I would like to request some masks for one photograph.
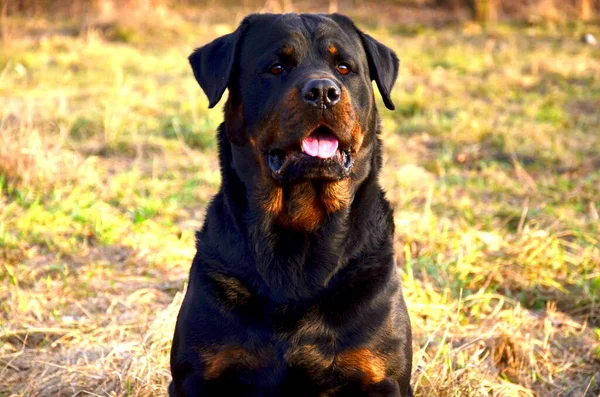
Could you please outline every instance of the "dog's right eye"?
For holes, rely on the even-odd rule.
[[[278,63],[271,66],[270,65],[269,72],[274,75],[278,75],[282,73],[284,70],[284,68],[282,64],[278,64]]]
[[[347,75],[349,74],[351,70],[349,65],[347,63],[341,62],[336,68],[337,71],[342,75]]]

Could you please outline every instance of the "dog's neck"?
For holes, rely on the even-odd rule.
[[[243,263],[230,264],[245,275],[255,275],[254,279],[262,282],[257,287],[274,300],[281,303],[310,301],[335,282],[336,274],[351,260],[381,249],[382,244],[392,245],[388,237],[393,226],[390,209],[377,182],[377,176],[380,165],[380,145],[377,141],[369,173],[356,190],[350,207],[329,215],[317,229],[310,231],[300,231],[279,225],[263,211],[253,206],[245,187],[233,165],[231,147],[222,127],[218,134],[222,181],[220,199],[222,207],[220,211],[230,224],[229,228],[234,227],[238,235],[246,236],[246,241],[238,243],[247,245],[248,251],[255,253],[253,258],[239,258]],[[222,257],[228,257],[227,253],[222,253]],[[381,227],[382,218],[385,227]]]

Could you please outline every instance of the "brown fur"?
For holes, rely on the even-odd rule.
[[[299,89],[295,88],[287,94],[282,104],[282,111],[285,115],[285,125],[281,127],[275,125],[279,120],[267,120],[265,130],[272,133],[259,135],[256,139],[250,137],[250,142],[263,172],[259,177],[257,198],[263,210],[272,215],[275,222],[303,231],[314,231],[323,221],[328,213],[332,213],[348,207],[350,203],[350,180],[323,183],[319,190],[310,182],[306,182],[283,188],[271,179],[262,154],[258,149],[267,143],[282,139],[285,133],[285,129],[301,123],[302,114],[301,110],[304,105],[301,101]],[[343,88],[340,102],[335,111],[336,125],[341,126],[345,132],[346,140],[352,140],[353,148],[362,144],[363,135],[362,131],[354,121],[355,117],[349,95]],[[306,129],[311,130],[319,126],[315,125]],[[319,76],[310,76],[314,78]]]
[[[366,386],[383,381],[386,375],[386,360],[379,356],[377,354],[366,348],[360,348],[343,352],[336,357],[335,364],[341,368],[345,372],[359,371],[361,376],[361,385]]]
[[[356,116],[352,105],[352,101],[348,92],[345,87],[341,87],[341,95],[340,102],[336,106],[336,112],[334,113],[335,119],[335,125],[343,126],[347,135],[349,132],[352,138],[352,130],[356,122]]]
[[[261,176],[262,186],[259,199],[263,209],[269,214],[271,214],[278,223],[304,231],[312,231],[318,227],[329,213],[334,213],[350,206],[350,180],[346,179],[340,181],[323,183],[319,190],[310,182],[305,182],[284,188],[267,180]]]
[[[354,153],[358,152],[362,145],[364,138],[364,133],[359,123],[355,123],[354,128],[353,128],[351,133],[353,141],[353,146],[352,150]]]
[[[350,200],[351,196],[350,187],[350,179],[345,179],[340,181],[325,183],[322,185],[321,194],[321,199],[324,205],[325,209],[328,213],[333,213],[348,207],[350,206]]]
[[[282,221],[295,229],[306,231],[311,231],[315,229],[320,225],[326,214],[322,204],[319,199],[314,186],[309,182],[305,182],[291,185],[287,205],[287,213],[283,214]]]
[[[217,351],[205,352],[201,355],[206,367],[204,374],[205,379],[209,380],[219,378],[226,370],[234,368],[243,368],[253,370],[255,371],[261,369],[261,363],[260,354],[252,353],[240,346],[231,345],[233,346],[223,346]]]
[[[387,370],[387,360],[366,347],[345,351],[335,356],[330,356],[325,354],[314,345],[303,345],[293,351],[288,352],[286,359],[290,364],[301,366],[316,378],[328,373],[333,370],[346,374],[354,374],[360,381],[362,387],[367,387],[373,384],[380,383],[385,379]]]
[[[263,208],[267,213],[276,215],[280,214],[283,210],[283,188],[280,186],[275,186],[271,188],[266,201],[263,202]]]
[[[268,214],[276,216],[282,212],[283,208],[283,189],[272,180],[268,174],[268,170],[263,157],[258,148],[256,140],[254,137],[250,137],[249,140],[262,171],[261,174],[256,177],[258,180],[256,184],[257,188],[257,192],[256,199],[264,211]]]
[[[218,378],[226,369],[235,365],[246,364],[255,365],[256,359],[247,352],[244,348],[237,346],[227,346],[229,347],[224,347],[218,352],[205,353],[202,358],[206,364],[206,369],[203,376],[207,379],[211,379]]]

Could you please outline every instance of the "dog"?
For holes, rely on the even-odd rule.
[[[390,94],[398,74],[399,60],[393,51],[356,27],[350,18],[337,14],[254,14],[246,17],[236,30],[197,49],[188,57],[195,77],[208,98],[210,109],[216,105],[228,88],[223,121],[217,132],[222,186],[209,205],[203,226],[196,236],[196,253],[189,275],[188,288],[177,319],[171,353],[172,382],[169,387],[169,396],[288,396],[295,397],[412,396],[410,384],[412,354],[410,321],[402,293],[393,247],[393,212],[377,180],[382,166],[380,128],[372,81],[376,83],[386,108],[394,109]]]

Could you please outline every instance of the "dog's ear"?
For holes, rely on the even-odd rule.
[[[379,42],[369,35],[364,33],[356,27],[351,19],[341,14],[331,14],[332,18],[342,26],[351,27],[357,32],[361,40],[366,53],[369,67],[370,78],[375,81],[382,97],[384,103],[387,108],[391,110],[396,109],[391,99],[391,92],[399,71],[399,60],[395,53],[391,49]]]
[[[209,43],[197,49],[190,55],[188,59],[196,79],[202,88],[209,100],[209,108],[213,108],[218,103],[229,84],[236,60],[237,47],[247,23],[246,19],[234,32],[220,37]]]
[[[369,65],[371,79],[375,81],[383,99],[385,106],[394,111],[395,107],[391,99],[391,91],[396,81],[399,69],[399,60],[395,53],[389,48],[368,35],[359,31],[364,46],[367,54]]]

